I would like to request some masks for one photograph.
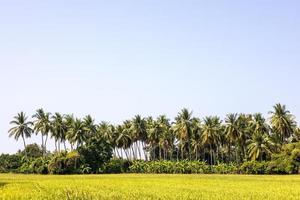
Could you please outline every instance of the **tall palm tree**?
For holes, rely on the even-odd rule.
[[[136,115],[133,119],[132,121],[132,125],[130,130],[133,136],[135,144],[135,148],[137,151],[139,155],[139,158],[142,159],[141,149],[145,151],[145,141],[146,143],[147,137],[147,127],[145,119],[143,119],[140,115]],[[145,152],[144,151],[144,156],[145,154]]]
[[[205,145],[209,146],[210,152],[210,164],[214,164],[215,163],[213,147],[215,147],[217,146],[220,139],[220,134],[222,130],[221,127],[221,122],[219,118],[217,117],[205,117],[204,120],[203,131],[201,136],[202,144]]]
[[[157,119],[157,122],[161,128],[161,132],[162,131],[159,138],[159,146],[163,151],[162,153],[165,160],[169,155],[169,158],[171,158],[173,153],[173,149],[174,143],[175,138],[173,132],[170,130],[171,128],[170,120],[164,115],[160,115]]]
[[[200,149],[203,147],[201,139],[202,132],[202,128],[201,121],[199,118],[193,118],[192,121],[192,130],[193,134],[192,135],[191,144],[190,144],[192,148],[194,153],[195,153],[195,159],[198,160],[199,156]]]
[[[253,115],[253,119],[250,124],[251,128],[251,131],[255,134],[269,135],[270,129],[270,128],[265,119],[262,115],[261,113],[257,113]]]
[[[260,132],[257,132],[253,134],[251,138],[248,142],[248,155],[251,160],[256,160],[259,158],[261,162],[263,158],[263,155],[267,155],[272,153],[271,149],[273,144],[268,136],[269,135],[264,134]]]
[[[240,136],[241,135],[240,132],[238,121],[238,116],[235,112],[234,114],[228,114],[225,119],[225,135],[228,142],[228,157],[230,162],[231,160],[231,153],[232,145],[236,143]]]
[[[34,125],[33,124],[31,121],[27,121],[27,118],[25,113],[23,112],[19,112],[16,117],[15,115],[13,122],[12,120],[10,123],[10,124],[14,126],[8,131],[9,133],[9,137],[14,137],[17,141],[20,137],[22,138],[25,151],[25,155],[27,158],[26,145],[25,138],[26,138],[30,137],[33,131],[34,130],[30,127]]]
[[[285,105],[277,104],[274,107],[273,105],[274,111],[273,111],[268,112],[272,115],[270,119],[271,124],[273,131],[277,134],[280,141],[278,142],[281,144],[287,143],[287,139],[291,137],[293,134],[296,127],[296,124],[294,116],[287,110]]]
[[[73,114],[68,114],[64,116],[63,125],[64,123],[65,133],[65,140],[68,140],[69,144],[70,142],[71,150],[73,151],[75,143],[75,141],[73,141],[73,135],[72,135],[70,130],[74,125],[75,118],[74,118]]]
[[[74,122],[70,128],[69,128],[67,133],[68,137],[68,138],[72,143],[76,143],[77,144],[77,148],[81,146],[86,140],[87,136],[84,127],[84,125],[80,119],[76,118]]]
[[[251,138],[247,140],[248,147],[247,145],[248,151],[248,157],[252,160],[256,160],[259,158],[261,162],[264,154],[265,155],[271,154],[271,149],[273,145],[271,141],[269,136],[270,128],[266,121],[260,113],[258,113],[253,115],[253,118],[251,122],[251,129],[252,133]]]
[[[66,136],[66,128],[63,120],[63,116],[59,113],[57,112],[52,116],[51,127],[51,133],[52,133],[51,137],[54,138],[55,142],[55,147],[57,152],[58,150],[60,153],[60,145],[62,141],[63,143]]]
[[[116,125],[116,130],[118,137],[116,140],[116,146],[121,149],[121,155],[124,152],[127,159],[128,160],[130,159],[129,150],[131,143],[131,138],[127,131],[126,131],[122,125],[118,125],[117,127]],[[120,156],[123,157],[123,156],[124,155]]]
[[[51,114],[47,112],[47,113],[42,109],[38,109],[35,115],[33,115],[33,118],[35,118],[34,125],[34,131],[37,133],[41,133],[42,140],[42,144],[41,146],[44,154],[46,151],[46,147],[49,131],[50,133],[51,125],[50,116]],[[45,136],[45,141],[44,139]]]
[[[242,162],[246,159],[246,149],[247,151],[246,144],[247,141],[250,137],[251,129],[252,115],[242,114],[240,114],[238,118],[238,123],[239,131],[240,135],[237,141],[236,150],[236,154],[237,164],[240,160]]]
[[[96,126],[93,118],[89,115],[87,115],[83,120],[84,129],[85,129],[87,136],[87,137],[91,137],[95,136],[95,135],[97,131],[97,126]]]
[[[179,112],[177,116],[175,119],[175,123],[173,127],[173,130],[176,135],[177,139],[178,139],[181,153],[181,159],[184,159],[184,152],[185,154],[187,148],[189,156],[190,156],[190,149],[189,145],[192,133],[192,111],[191,113],[188,109],[184,108],[185,109],[182,109],[180,113]]]

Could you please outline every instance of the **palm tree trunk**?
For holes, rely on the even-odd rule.
[[[136,159],[133,145],[131,147],[133,159],[134,161]]]
[[[141,142],[137,141],[137,145],[136,143],[138,151],[140,159],[141,160],[142,159],[141,154],[140,147],[139,143]]]
[[[127,159],[128,161],[129,159],[128,153],[126,149],[124,149],[125,155]]]
[[[212,147],[210,143],[210,162],[211,166],[213,162],[212,159],[213,155],[212,154]]]
[[[120,155],[118,149],[116,147],[116,150],[118,158],[120,158]]]
[[[47,152],[47,148],[46,147],[48,138],[48,134],[47,133],[44,144],[45,152],[46,153]]]
[[[159,160],[161,160],[161,147],[159,145]]]
[[[24,148],[25,156],[27,160],[27,156],[26,145],[24,135],[22,135],[22,137]]]
[[[55,138],[55,147],[56,153],[58,151],[57,146],[57,140]]]
[[[63,142],[65,151],[67,151],[65,139]]]
[[[44,154],[44,139],[43,134],[41,134],[42,138],[42,146],[41,144],[42,151],[43,156]]]
[[[228,146],[228,160],[230,164],[231,161],[231,144],[229,141]]]

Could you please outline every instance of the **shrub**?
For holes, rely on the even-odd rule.
[[[18,168],[20,168],[22,164],[22,157],[18,154],[8,155],[10,154],[1,154],[0,157],[0,173],[15,172],[19,171],[18,170]]]
[[[88,165],[91,169],[91,173],[95,173],[99,172],[99,169],[101,169],[105,163],[109,161],[112,157],[112,149],[110,145],[104,140],[100,138],[90,138],[86,143],[86,144],[77,149],[81,157],[81,162],[86,165]]]
[[[244,174],[265,174],[266,172],[266,171],[268,164],[267,162],[247,161],[249,162],[244,162],[241,166],[240,168],[240,172]]]
[[[111,159],[110,161],[104,164],[103,168],[98,171],[102,172],[100,173],[111,174],[128,173],[129,172],[129,168],[132,164],[132,162],[122,159]]]
[[[80,173],[79,166],[79,162],[80,156],[78,152],[74,151],[73,151],[69,153],[64,152],[54,155],[50,162],[48,166],[48,170],[50,174],[73,174]]]
[[[183,160],[185,161],[149,161],[151,162],[143,161],[133,161],[132,165],[129,168],[131,173],[143,173],[174,174],[191,174],[193,173],[198,174],[211,173],[211,167],[205,163],[204,162],[192,161],[187,161]]]

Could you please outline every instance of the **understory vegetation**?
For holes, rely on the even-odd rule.
[[[51,114],[39,108],[30,120],[22,111],[11,122],[12,127],[9,131],[9,136],[17,139],[22,139],[25,149],[12,155],[4,154],[0,155],[0,172],[30,173],[43,174],[79,174],[112,173],[180,173],[187,174],[191,173],[208,174],[212,173],[225,174],[299,174],[300,156],[300,130],[293,115],[287,110],[285,105],[276,104],[273,108],[268,119],[264,118],[262,114],[228,114],[224,120],[216,116],[210,116],[202,119],[193,116],[189,110],[181,109],[174,121],[170,121],[164,114],[156,119],[149,117],[144,118],[139,115],[118,125],[114,125],[106,122],[96,123],[92,117],[88,115],[82,119],[76,118],[73,114],[63,115],[59,113]],[[27,140],[34,134],[39,135],[41,139],[41,145],[35,144],[26,145]],[[55,142],[55,151],[51,152],[47,149],[48,142]]]

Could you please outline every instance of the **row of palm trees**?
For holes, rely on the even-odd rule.
[[[17,140],[21,137],[26,147],[25,138],[29,138],[33,134],[41,135],[42,141],[42,149],[46,154],[48,138],[54,139],[55,145],[55,150],[60,153],[62,144],[65,152],[69,143],[71,151],[81,146],[91,137],[98,137],[103,139],[110,143],[114,150],[114,156],[131,160],[137,159],[154,160],[164,159],[169,160],[179,159],[200,160],[213,164],[220,162],[230,163],[231,162],[241,163],[247,160],[269,160],[272,153],[279,152],[282,145],[294,141],[299,141],[300,137],[300,132],[293,115],[287,110],[285,105],[276,104],[273,111],[271,111],[269,120],[266,120],[260,113],[251,115],[245,114],[228,114],[223,122],[218,116],[212,116],[206,117],[202,120],[192,116],[192,112],[187,109],[182,109],[172,123],[164,114],[155,119],[151,117],[143,118],[139,115],[135,116],[132,120],[127,120],[119,125],[113,125],[106,122],[96,124],[93,118],[89,115],[82,119],[76,118],[72,115],[62,115],[58,113],[53,114],[46,112],[42,109],[37,110],[32,122],[27,119],[26,114],[22,112],[17,115],[11,123],[14,126],[9,130],[9,134]]]

